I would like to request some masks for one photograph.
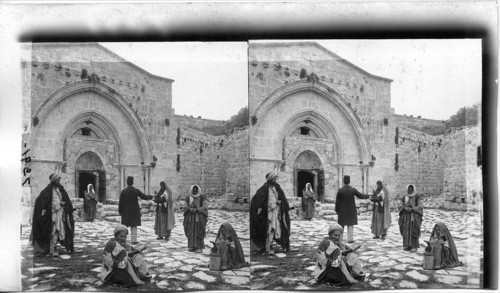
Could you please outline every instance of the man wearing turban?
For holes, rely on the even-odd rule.
[[[277,174],[272,172],[266,175],[266,181],[261,188],[259,188],[251,200],[250,215],[250,235],[254,245],[258,247],[259,253],[264,251],[271,255],[275,254],[272,248],[273,239],[279,244],[285,252],[289,250],[290,223],[289,210],[289,205],[284,193],[277,181]]]
[[[35,201],[34,211],[32,221],[32,229],[30,238],[34,247],[35,256],[46,255],[48,252],[54,256],[58,256],[57,243],[61,243],[69,254],[74,252],[74,222],[73,213],[74,209],[70,199],[65,189],[60,183],[61,177],[56,174],[52,174],[49,178],[50,182],[46,188],[42,191]]]

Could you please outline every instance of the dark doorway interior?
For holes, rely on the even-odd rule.
[[[99,186],[97,191],[98,193],[100,203],[101,202],[105,204],[106,204],[106,180],[105,171],[98,171],[99,177]]]
[[[84,198],[84,194],[87,189],[88,184],[92,184],[95,189],[97,176],[89,172],[85,171],[80,171],[79,174],[79,183],[78,192],[79,198]]]
[[[298,171],[297,178],[297,195],[298,197],[302,197],[302,193],[304,188],[307,183],[311,183],[312,186],[314,190],[316,190],[315,181],[315,177],[314,173],[307,171],[301,170],[303,171]]]

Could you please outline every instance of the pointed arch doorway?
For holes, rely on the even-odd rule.
[[[75,183],[76,193],[79,198],[84,198],[84,194],[87,189],[88,184],[92,184],[98,196],[98,200],[103,203],[106,203],[106,173],[102,161],[96,153],[89,151],[80,155],[78,159],[75,166]]]
[[[304,188],[307,183],[311,183],[312,187],[317,192],[318,200],[322,202],[324,199],[324,172],[321,161],[317,155],[312,151],[308,150],[303,152],[299,155],[295,161],[294,168],[294,193],[296,197],[302,197],[302,193]]]

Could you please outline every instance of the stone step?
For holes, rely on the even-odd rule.
[[[326,215],[328,216],[324,216],[323,219],[330,221],[335,221],[336,223],[337,219],[337,215]]]
[[[106,211],[106,210],[102,212],[102,217],[106,217],[104,218],[114,216],[119,216],[119,214],[117,210],[115,211]]]
[[[323,203],[325,204],[321,204],[320,209],[323,210],[333,210],[334,212],[335,208],[335,204],[329,204]]]
[[[105,219],[105,220],[110,222],[121,223],[121,216],[110,216],[108,217],[103,218]]]
[[[103,210],[106,211],[118,211],[118,205],[111,205],[107,204],[109,205],[103,205]]]

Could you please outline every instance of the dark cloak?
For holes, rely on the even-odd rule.
[[[358,224],[357,215],[357,210],[354,197],[356,196],[361,199],[366,199],[370,196],[361,194],[359,191],[347,184],[338,190],[336,198],[335,206],[335,210],[338,215],[338,224],[342,226],[352,226]]]
[[[228,251],[227,264],[228,269],[235,269],[247,266],[247,262],[245,260],[243,250],[238,237],[231,224],[224,222],[221,226],[218,231],[217,236],[214,243],[218,243],[221,238],[225,238],[225,239],[234,242],[234,251],[232,252]],[[225,235],[222,235],[222,230],[223,226],[225,229]]]
[[[140,190],[136,188],[131,185],[129,185],[121,192],[119,202],[119,213],[121,216],[121,224],[128,227],[134,227],[141,226],[141,214],[139,205],[138,198],[145,200],[150,200],[154,197],[150,195],[144,195]]]
[[[450,233],[446,225],[441,222],[437,222],[432,232],[429,240],[429,244],[434,254],[434,268],[439,269],[450,268],[463,265],[459,260],[458,254],[453,238]],[[447,245],[441,244],[439,240],[447,242]],[[439,227],[440,229],[439,234],[436,228]]]
[[[45,251],[48,252],[52,233],[52,199],[53,185],[49,184],[40,194],[35,201],[34,210],[32,221],[31,241],[33,246],[37,245]],[[62,197],[62,201],[66,203],[64,207],[64,212],[65,218],[63,219],[65,227],[65,239],[60,242],[68,252],[72,253],[74,250],[74,222],[73,213],[74,209],[70,199],[66,191],[62,185],[58,187]],[[45,215],[42,217],[42,210],[46,210]]]
[[[270,185],[267,181],[262,187],[257,190],[251,201],[250,212],[250,236],[255,245],[261,248],[265,247],[267,237],[268,225],[268,197]],[[281,202],[280,206],[281,218],[280,222],[281,230],[281,238],[275,240],[285,250],[289,250],[290,240],[289,242],[290,232],[290,228],[289,205],[284,193],[279,184],[275,184],[275,188],[278,194],[278,198]],[[257,214],[259,207],[262,210],[260,214]]]

